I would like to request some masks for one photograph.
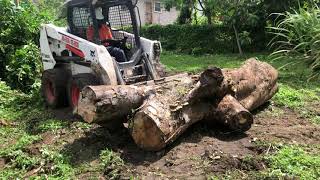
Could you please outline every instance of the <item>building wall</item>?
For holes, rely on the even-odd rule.
[[[146,17],[145,19],[146,14],[145,5],[145,1],[143,0],[139,0],[137,4],[137,8],[138,6],[141,21],[141,25],[145,25],[146,23]],[[137,14],[138,16],[138,13]]]
[[[171,8],[170,11],[166,11],[162,5],[161,12],[155,12],[154,10],[154,6],[155,2],[160,2],[156,0],[139,0],[137,6],[139,9],[142,26],[147,24],[147,16],[150,16],[150,12],[151,13],[152,19],[152,24],[157,24],[164,25],[171,24],[175,22],[179,14],[179,11],[175,8]],[[151,12],[149,11],[147,11],[146,7],[146,3],[151,1],[152,5]]]
[[[171,8],[170,11],[166,11],[163,7],[161,10],[161,12],[157,12],[153,12],[153,22],[154,24],[158,24],[165,25],[174,23],[177,19],[179,12],[175,9],[177,8]],[[152,10],[154,11],[154,9]]]

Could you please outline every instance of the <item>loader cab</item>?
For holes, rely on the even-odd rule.
[[[138,61],[138,60],[133,59],[134,55],[137,56],[136,53],[141,53],[141,45],[138,26],[137,19],[135,12],[136,5],[136,1],[126,0],[72,0],[67,3],[67,19],[70,33],[87,40],[87,32],[89,27],[93,27],[94,35],[92,42],[99,45],[104,44],[100,41],[99,34],[99,23],[101,23],[101,19],[97,18],[96,13],[96,9],[101,9],[103,16],[103,22],[108,23],[112,30],[112,35],[114,40],[119,41],[120,48],[124,50],[128,60],[125,64],[130,64],[132,65]],[[136,61],[132,63],[129,62]]]
[[[67,17],[68,26],[67,31],[76,36],[87,40],[99,45],[105,45],[110,55],[115,58],[114,66],[117,76],[118,83],[125,84],[133,84],[139,82],[150,80],[157,79],[158,75],[153,62],[157,54],[156,49],[159,49],[159,44],[144,38],[140,39],[138,22],[140,22],[139,10],[136,5],[138,0],[68,0],[63,7],[64,9],[62,17]],[[99,33],[99,23],[101,23],[101,19],[97,16],[96,11],[97,9],[101,10],[103,23],[108,23],[109,27],[111,27],[112,35],[112,39],[116,45],[108,46],[100,40]],[[112,47],[120,48],[121,50],[114,53]],[[93,38],[87,36],[90,27],[90,35],[93,30]],[[118,60],[116,55],[120,55],[117,57],[124,57],[125,61]],[[73,52],[72,56],[78,56]]]

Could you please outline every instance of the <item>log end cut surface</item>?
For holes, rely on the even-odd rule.
[[[165,143],[162,131],[161,131],[152,119],[152,118],[147,115],[146,113],[139,112],[135,115],[134,122],[132,125],[131,134],[136,144],[141,148],[147,150],[155,151],[164,148],[166,144]]]

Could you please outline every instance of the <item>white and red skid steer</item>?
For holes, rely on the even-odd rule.
[[[132,84],[144,81],[159,79],[164,74],[163,67],[159,62],[160,58],[161,46],[160,41],[155,41],[140,37],[139,32],[139,11],[136,6],[137,2],[129,0],[69,0],[64,5],[65,16],[67,17],[68,27],[58,27],[52,24],[44,24],[41,29],[40,40],[41,53],[44,69],[42,80],[42,92],[48,106],[55,108],[69,105],[74,108],[77,106],[81,90],[86,86],[91,85],[123,85]],[[101,20],[111,28],[113,38],[110,44],[125,54],[125,61],[114,58],[99,37],[99,24]],[[89,27],[94,29],[94,36],[93,40],[88,40],[87,36]]]

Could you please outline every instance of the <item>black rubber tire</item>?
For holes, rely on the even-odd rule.
[[[66,88],[67,84],[70,74],[68,70],[67,69],[59,68],[54,68],[56,69],[52,69],[44,71],[42,75],[41,88],[42,95],[44,99],[47,106],[51,108],[57,108],[67,106],[67,93]]]
[[[80,91],[85,87],[91,85],[98,85],[100,84],[98,78],[92,74],[90,73],[82,73],[84,74],[80,74],[76,75],[69,79],[68,85],[67,88],[67,93],[68,99],[67,97],[70,106],[71,106],[73,110],[76,106],[73,101],[72,98],[72,89],[73,85],[77,87]]]

